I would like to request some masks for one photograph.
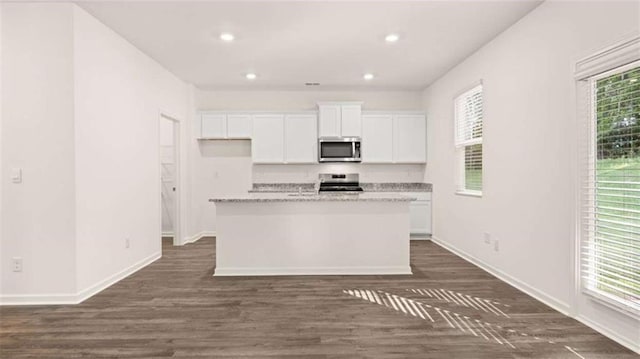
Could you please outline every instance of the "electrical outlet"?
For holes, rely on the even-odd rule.
[[[490,233],[486,232],[484,232],[484,243],[486,244],[490,244],[491,242],[491,237]]]
[[[494,251],[498,252],[499,250],[499,240],[500,239],[496,238],[494,240]]]
[[[13,272],[22,272],[23,265],[22,258],[20,257],[14,257],[12,258],[13,268]]]
[[[126,249],[130,248],[130,240],[131,239],[127,238],[125,240],[125,248],[128,248]]]

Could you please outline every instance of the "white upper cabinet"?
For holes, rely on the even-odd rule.
[[[361,126],[362,128],[361,111],[361,103],[356,105],[345,105],[341,106],[341,137],[361,137],[362,133]]]
[[[254,163],[284,163],[284,115],[278,115],[265,115],[253,115],[253,130],[251,146],[252,148],[252,159]]]
[[[378,115],[362,115],[362,159],[363,163],[391,163],[393,160],[393,116],[390,114],[382,114]]]
[[[319,137],[337,137],[341,136],[341,117],[342,117],[340,105],[319,105]]]
[[[426,163],[426,119],[424,115],[420,114],[396,114],[393,119],[394,125],[393,134],[394,132],[394,152],[393,161],[396,163]]]
[[[252,132],[252,119],[251,115],[247,114],[227,114],[227,134],[228,138],[248,139],[251,138]]]
[[[245,114],[231,114],[209,113],[203,113],[201,116],[201,139],[250,139],[252,131],[252,120],[251,115]]]
[[[318,137],[361,137],[361,111],[362,103],[346,102],[334,102],[330,103],[318,103],[319,114],[318,123]]]
[[[222,139],[227,138],[227,122],[226,115],[222,114],[202,114],[201,119],[201,138]]]
[[[317,117],[313,114],[290,114],[285,117],[284,133],[285,163],[317,163],[317,148],[318,144],[317,135]]]
[[[406,111],[390,112],[375,111],[362,113],[361,103],[351,102],[318,103],[318,112],[278,113],[221,112],[205,111],[200,114],[200,139],[252,139],[252,158],[254,163],[317,163],[318,137],[361,137],[362,163],[395,163],[418,164],[426,163],[426,120],[423,113]]]

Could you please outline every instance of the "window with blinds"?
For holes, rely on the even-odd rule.
[[[627,65],[589,79],[589,99],[592,119],[590,125],[590,147],[583,191],[584,201],[583,218],[584,234],[581,254],[582,288],[587,292],[640,315],[640,63]]]
[[[455,99],[455,144],[458,154],[458,176],[457,191],[464,193],[481,194],[483,182],[482,178],[483,162],[483,108],[482,85],[478,85],[462,94]]]

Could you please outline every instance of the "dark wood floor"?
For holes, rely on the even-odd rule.
[[[0,358],[36,357],[41,358],[111,357],[126,358],[198,357],[205,358],[236,357],[313,358],[638,358],[633,353],[581,324],[551,309],[432,243],[425,241],[413,242],[411,248],[414,276],[349,276],[213,278],[214,239],[202,239],[196,243],[181,247],[172,247],[166,239],[163,244],[163,258],[79,305],[72,306],[0,307]]]

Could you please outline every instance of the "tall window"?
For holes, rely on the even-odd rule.
[[[583,290],[630,310],[640,315],[640,63],[636,62],[588,79],[592,119],[590,126],[590,147],[584,192],[585,204],[584,212],[586,235],[582,250],[582,260]]]
[[[455,99],[455,144],[458,156],[457,192],[462,193],[481,195],[483,183],[482,175],[483,169],[483,108],[482,85],[478,85],[462,94]]]

